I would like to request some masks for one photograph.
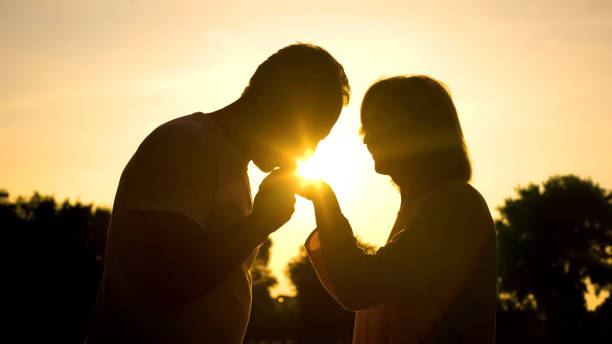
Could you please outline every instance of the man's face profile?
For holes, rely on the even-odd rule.
[[[264,128],[256,140],[257,144],[254,154],[253,163],[264,172],[269,172],[278,167],[285,167],[292,168],[296,166],[298,160],[304,160],[315,151],[318,143],[328,135],[340,113],[341,107],[330,109],[331,107],[315,109],[311,106],[303,106],[291,112],[277,115],[277,120],[272,120],[264,124]]]

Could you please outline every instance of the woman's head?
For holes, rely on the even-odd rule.
[[[363,140],[374,159],[377,173],[390,175],[393,179],[406,177],[415,178],[454,179],[468,182],[471,178],[472,170],[457,113],[449,93],[443,84],[427,76],[399,76],[378,81],[368,89],[361,104],[361,116]]]

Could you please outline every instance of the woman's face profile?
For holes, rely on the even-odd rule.
[[[383,174],[391,174],[401,162],[407,153],[409,148],[409,138],[406,133],[399,135],[402,131],[397,128],[396,114],[392,111],[386,111],[373,107],[372,109],[365,112],[363,116],[362,128],[363,140],[374,161],[376,172]]]

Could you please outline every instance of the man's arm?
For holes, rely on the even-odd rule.
[[[159,312],[188,304],[199,296],[215,289],[231,271],[235,271],[256,247],[265,240],[273,229],[257,223],[251,216],[226,228],[218,230],[216,235],[204,230],[201,226],[180,213],[170,212],[129,211],[127,217],[127,226],[140,241],[137,245],[141,247],[145,255],[144,259],[148,267],[139,283],[142,287],[143,299],[148,300],[150,308]]]
[[[284,173],[277,171],[270,174],[261,184],[250,214],[225,228],[210,228],[208,219],[211,215],[214,190],[218,187],[215,172],[217,168],[216,153],[213,146],[183,127],[175,126],[158,129],[144,141],[133,159],[133,168],[126,183],[126,216],[122,218],[124,230],[113,233],[115,245],[124,261],[122,274],[137,291],[136,302],[141,310],[157,310],[178,307],[215,288],[233,271],[237,269],[253,250],[271,234],[290,219],[294,209],[295,197],[288,185]]]

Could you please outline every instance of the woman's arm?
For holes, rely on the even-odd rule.
[[[413,222],[374,254],[367,254],[358,246],[349,223],[342,214],[331,189],[313,200],[318,226],[306,243],[307,250],[321,281],[338,302],[350,310],[364,309],[399,298],[418,297],[424,291],[434,291],[443,300],[458,292],[469,275],[473,267],[488,245],[494,245],[494,235],[488,209],[477,191],[468,185],[458,183],[440,188],[426,200]]]

